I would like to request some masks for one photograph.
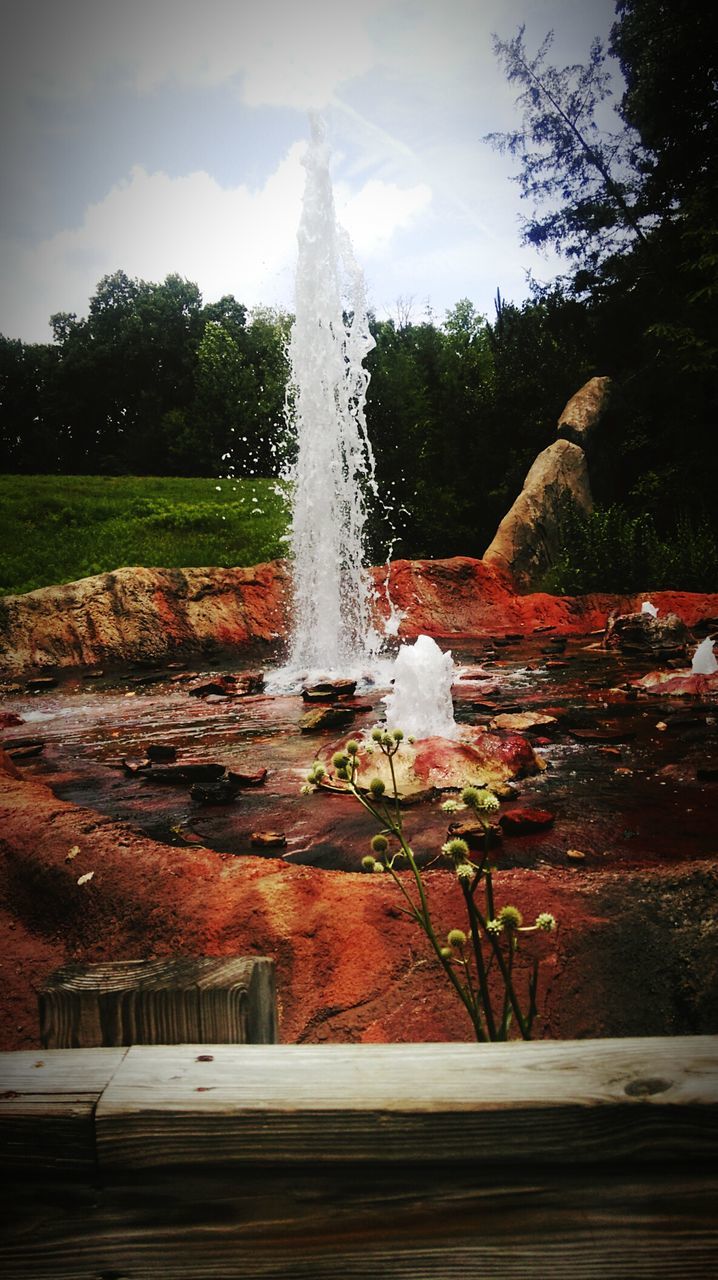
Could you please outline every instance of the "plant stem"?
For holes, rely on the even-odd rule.
[[[466,905],[469,920],[482,1004],[486,1021],[489,1039],[494,1042],[497,1038],[496,1027],[493,1012],[478,927],[478,914],[475,902],[469,891],[462,881],[462,890]]]

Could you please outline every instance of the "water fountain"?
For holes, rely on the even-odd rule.
[[[406,734],[419,738],[436,737],[455,739],[459,734],[459,727],[455,722],[451,690],[455,675],[454,663],[450,652],[443,653],[434,639],[421,634],[412,646],[406,645],[401,646],[394,665],[394,683],[392,691],[383,700],[386,707],[386,724],[389,729],[401,728]]]
[[[375,494],[374,461],[366,430],[365,405],[368,375],[363,362],[375,343],[369,331],[363,276],[355,261],[348,235],[337,223],[329,169],[329,155],[323,122],[315,115],[311,119],[311,140],[304,162],[307,176],[299,231],[296,282],[296,314],[289,345],[291,387],[288,399],[288,419],[296,439],[296,456],[287,473],[293,495],[290,540],[293,581],[293,621],[286,674],[343,674],[374,659],[381,641],[372,626],[370,577],[364,563],[367,498]]]

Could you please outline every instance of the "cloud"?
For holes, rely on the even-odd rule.
[[[251,106],[273,105],[315,110],[325,105],[338,85],[363,73],[376,61],[376,50],[366,28],[371,17],[393,0],[364,0],[361,7],[322,0],[208,0],[201,6],[193,0],[65,0],[28,0],[13,16],[0,67],[3,84],[16,92],[28,88],[45,96],[73,96],[88,92],[109,76],[122,80],[141,94],[151,94],[168,83],[198,87],[215,86],[235,81],[242,101]]]
[[[253,191],[246,184],[226,189],[204,171],[173,179],[163,172],[150,173],[138,165],[99,202],[88,207],[80,227],[60,232],[33,248],[7,242],[1,247],[6,269],[0,321],[0,332],[29,341],[47,340],[49,315],[60,310],[86,314],[88,301],[100,276],[121,268],[133,277],[158,281],[173,271],[196,282],[208,302],[230,292],[247,305],[265,304],[292,305],[296,241],[304,182],[301,158],[306,144],[297,141],[262,187]],[[360,255],[383,251],[397,231],[408,226],[427,207],[432,194],[427,186],[406,188],[372,179],[356,192],[342,191],[340,220],[355,237]]]

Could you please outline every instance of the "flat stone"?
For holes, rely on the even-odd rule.
[[[26,682],[25,686],[28,692],[39,692],[53,688],[57,686],[59,682],[57,678],[49,676],[29,678]]]
[[[252,846],[264,848],[274,848],[285,847],[287,842],[286,837],[283,832],[271,831],[260,831],[252,833],[250,839]]]
[[[355,709],[348,707],[338,706],[332,703],[307,711],[299,720],[299,726],[302,733],[317,732],[326,728],[336,728],[351,722],[355,716]]]
[[[252,773],[237,771],[229,771],[228,775],[233,782],[240,787],[245,788],[257,787],[263,785],[266,781],[268,771],[265,767]]]
[[[528,807],[507,810],[498,820],[506,835],[518,835],[531,834],[552,826],[555,820],[555,816],[551,811]]]
[[[352,698],[356,690],[356,681],[348,679],[339,679],[318,682],[311,686],[307,686],[302,689],[302,697],[305,702],[333,702],[340,698]]]
[[[479,821],[457,821],[450,824],[447,831],[447,839],[464,839],[471,850],[481,852],[487,847],[492,848],[499,844],[503,839],[503,830],[497,823],[489,823],[485,829]]]
[[[142,770],[144,776],[148,781],[165,785],[171,785],[204,784],[217,781],[227,774],[226,767],[220,763],[210,762],[186,762],[178,765],[154,766],[150,765]]]
[[[146,756],[149,761],[153,762],[171,762],[176,760],[177,752],[175,747],[170,744],[153,743],[146,746]]]
[[[213,782],[205,783],[195,783],[190,788],[190,796],[192,800],[203,805],[224,804],[233,803],[237,798],[238,789],[230,777],[226,775]]]
[[[588,728],[584,729],[578,728],[569,730],[570,735],[579,741],[603,743],[613,743],[629,741],[635,738],[635,731],[627,728]]]
[[[557,717],[539,712],[529,712],[503,713],[494,717],[492,724],[496,728],[519,732],[523,732],[540,727],[546,728],[557,724]]]

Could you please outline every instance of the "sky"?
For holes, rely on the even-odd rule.
[[[528,296],[527,273],[549,281],[562,265],[521,245],[519,217],[532,212],[520,201],[516,162],[495,152],[482,138],[517,125],[516,90],[507,85],[492,50],[492,33],[510,39],[525,22],[527,46],[533,52],[550,29],[555,32],[554,62],[584,62],[593,36],[606,39],[615,14],[613,0],[270,0],[25,0],[20,7],[4,1],[0,83],[2,103],[0,238],[0,333],[29,342],[51,340],[50,315],[60,310],[83,316],[100,277],[122,268],[129,276],[157,282],[173,271],[199,284],[205,303],[230,293],[247,306],[277,306],[291,311],[304,174],[301,161],[309,134],[309,111],[319,111],[326,122],[336,209],[365,275],[369,305],[379,316],[406,315],[439,323],[460,298],[468,298],[491,319],[497,288],[505,299],[520,302]]]

